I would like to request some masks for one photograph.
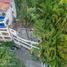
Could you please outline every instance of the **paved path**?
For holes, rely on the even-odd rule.
[[[22,28],[18,28],[18,34],[19,32],[18,36],[22,37],[22,38],[27,40],[31,40],[32,36],[32,31],[29,30],[31,29]]]
[[[26,48],[20,48],[22,49],[18,49],[16,52],[17,57],[20,61],[26,65],[26,67],[40,67],[42,66],[38,63],[32,60],[30,55],[28,51],[29,50],[24,49]]]
[[[37,37],[33,37],[32,33],[33,35],[33,31],[29,30],[31,29],[22,28],[18,28],[17,33],[18,31],[18,36],[24,39],[33,41],[38,42],[40,41],[41,43],[41,39]]]
[[[27,39],[28,41],[28,36],[25,28],[19,28],[18,31],[19,34],[17,35],[24,39]]]
[[[41,67],[41,64],[34,61],[32,59],[30,55],[28,50],[22,47],[22,48],[17,50],[16,53],[17,57],[20,61],[26,65],[26,67]],[[29,40],[27,39],[31,37],[31,31],[30,33],[28,29],[28,36],[25,28],[22,28],[18,30],[19,34],[18,35],[23,38],[27,40]]]

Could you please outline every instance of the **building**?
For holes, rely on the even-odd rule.
[[[0,41],[4,41],[2,40],[7,41],[13,40],[12,39],[10,35],[9,28],[9,27],[13,22],[13,18],[16,18],[16,12],[14,0],[0,0]]]

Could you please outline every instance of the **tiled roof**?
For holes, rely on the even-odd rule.
[[[0,0],[0,2],[10,3],[12,1],[10,0]]]
[[[9,8],[9,4],[1,3],[0,1],[0,11],[5,11]]]
[[[5,11],[9,8],[11,0],[0,0],[0,11]]]

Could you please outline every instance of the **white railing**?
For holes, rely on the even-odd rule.
[[[12,39],[10,34],[8,28],[0,28],[0,41],[11,41]],[[2,33],[4,33],[8,34],[6,35]],[[10,39],[7,39],[8,37]],[[7,38],[5,38],[6,36]]]
[[[28,49],[35,48],[39,49],[37,48],[39,47],[34,46],[34,44],[38,44],[38,42],[36,42],[24,39],[18,36],[16,31],[12,29],[10,29],[10,32],[13,40],[17,45],[22,46]]]

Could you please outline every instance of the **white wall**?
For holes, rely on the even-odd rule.
[[[12,4],[11,2],[12,8],[13,13],[14,12],[13,16],[14,16],[15,19],[17,15],[16,11],[16,7],[15,2],[16,1],[12,0]]]
[[[9,20],[8,26],[9,25],[12,23],[13,19],[13,17],[16,18],[16,9],[14,0],[12,0],[11,4],[9,4],[13,6],[12,7],[10,6],[8,10],[5,12],[4,12],[6,15],[4,21],[2,21],[3,24],[4,22],[7,27],[6,22],[8,18]],[[14,13],[12,13],[13,10]]]
[[[7,25],[10,25],[12,23],[13,19],[12,15],[12,11],[11,7],[7,10],[6,15],[6,19],[9,19],[9,24]]]

